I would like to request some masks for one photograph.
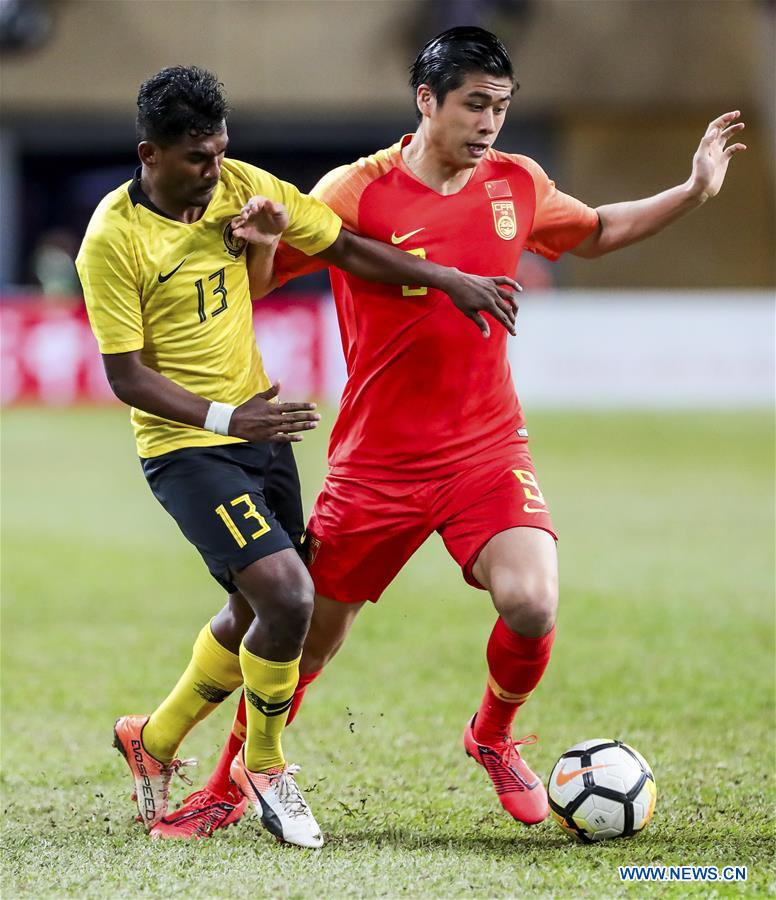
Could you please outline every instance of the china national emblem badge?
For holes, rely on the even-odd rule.
[[[517,223],[514,203],[511,201],[492,201],[492,206],[495,228],[498,235],[505,240],[511,240],[517,235]]]
[[[307,549],[306,559],[307,565],[311,565],[314,563],[321,545],[321,540],[313,536],[309,536],[309,540],[305,541]]]

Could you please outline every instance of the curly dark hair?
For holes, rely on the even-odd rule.
[[[185,135],[197,136],[214,134],[222,130],[230,110],[221,84],[213,73],[195,66],[171,66],[163,69],[141,85],[137,100],[136,130],[138,141],[150,140],[164,145],[174,143]]]
[[[474,72],[483,72],[493,76],[510,78],[513,84],[513,92],[519,88],[508,52],[498,37],[482,28],[471,26],[457,26],[436,36],[423,47],[410,68],[410,84],[414,94],[420,84],[426,84],[430,87],[437,102],[441,107],[447,94],[461,86],[467,74]],[[420,122],[421,115],[416,108],[417,117]]]

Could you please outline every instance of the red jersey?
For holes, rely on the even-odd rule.
[[[507,330],[493,322],[489,339],[438,290],[410,285],[398,286],[368,282],[332,267],[331,276],[348,375],[329,449],[329,471],[339,476],[402,480],[440,477],[467,468],[473,462],[498,457],[515,443],[525,442],[523,418],[506,355]],[[515,275],[523,248],[553,259],[580,242],[599,227],[596,211],[557,190],[538,164],[526,157],[489,150],[461,191],[444,197],[417,179],[402,160],[401,148],[411,140],[410,134],[390,148],[328,173],[311,192],[334,210],[349,230],[396,246],[437,263],[482,276]],[[274,264],[281,283],[314,267],[309,258],[281,244]]]

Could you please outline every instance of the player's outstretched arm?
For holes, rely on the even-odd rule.
[[[739,121],[740,111],[733,111],[724,114],[710,123],[693,157],[691,174],[686,182],[654,196],[639,200],[605,205],[597,209],[600,225],[598,232],[587,238],[570,252],[580,257],[595,258],[644,239],[659,232],[672,222],[714,197],[722,187],[730,160],[736,153],[747,148],[743,143],[728,143],[746,126]]]
[[[127,353],[103,354],[104,367],[111,387],[118,399],[131,406],[156,416],[250,441],[284,443],[301,441],[301,432],[317,427],[320,416],[315,412],[315,403],[272,403],[280,391],[277,383],[234,408],[221,403],[214,418],[211,401],[192,393],[164,376],[145,366],[140,359],[140,350]]]
[[[362,237],[342,228],[336,242],[316,256],[330,264],[368,280],[392,284],[410,284],[437,288],[448,294],[456,306],[479,327],[485,338],[490,334],[489,323],[481,313],[487,312],[514,335],[517,306],[513,292],[522,290],[517,282],[507,277],[489,278],[471,275],[427,261],[378,241]],[[283,206],[258,196],[251,198],[232,222],[232,233],[249,241],[248,270],[252,298],[262,297],[275,287],[271,265],[281,232],[288,227],[288,216]]]
[[[335,242],[317,256],[341,269],[352,273],[365,280],[390,284],[409,284],[436,288],[448,294],[457,308],[476,323],[485,338],[490,334],[489,324],[481,313],[487,312],[512,334],[516,334],[515,325],[517,306],[514,292],[523,290],[517,282],[507,276],[485,277],[463,273],[456,269],[439,265],[375,240],[356,235],[343,228]]]

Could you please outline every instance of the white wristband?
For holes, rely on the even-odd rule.
[[[234,406],[224,403],[213,401],[208,410],[204,425],[204,429],[223,436],[228,436],[230,421],[235,408]]]

